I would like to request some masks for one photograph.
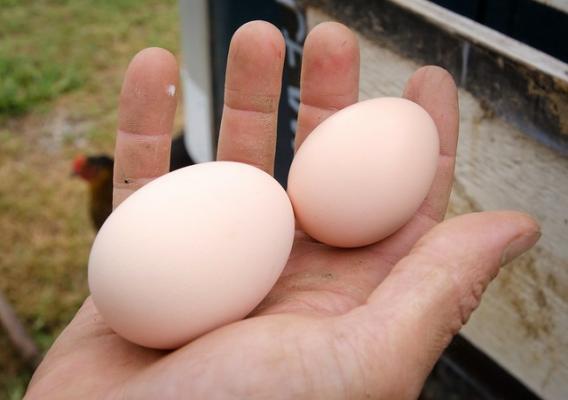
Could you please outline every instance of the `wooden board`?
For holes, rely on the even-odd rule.
[[[488,290],[481,305],[462,332],[470,340],[520,380],[545,399],[568,399],[568,159],[552,148],[534,139],[490,110],[487,105],[467,91],[460,89],[461,126],[455,184],[448,215],[454,215],[473,211],[499,209],[515,209],[534,214],[542,224],[543,237],[535,249],[504,269]],[[407,78],[421,65],[359,34],[361,49],[361,99],[384,96],[400,96]],[[308,9],[308,22],[311,27],[332,17],[315,9]]]
[[[425,0],[302,0],[305,4],[323,9],[329,14],[345,23],[380,46],[422,64],[441,64],[452,73],[460,85],[488,105],[493,112],[528,135],[553,148],[562,154],[568,156],[568,66],[562,62],[506,36]]]

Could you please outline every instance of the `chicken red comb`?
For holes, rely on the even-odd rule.
[[[78,174],[79,174],[83,171],[85,166],[87,162],[87,159],[85,155],[80,154],[75,157],[75,158],[73,162],[73,173]]]

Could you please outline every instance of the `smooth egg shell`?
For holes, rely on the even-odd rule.
[[[242,318],[252,311],[271,289],[286,263],[292,246],[294,231],[293,210],[285,191],[271,176],[253,166],[232,162],[210,162],[183,168],[154,180],[133,194],[114,211],[98,233],[90,254],[88,275],[89,285],[95,305],[108,325],[118,334],[132,342],[152,348],[176,348],[211,330]]]
[[[288,190],[300,228],[317,240],[333,246],[344,247],[355,247],[367,245],[378,241],[393,233],[409,220],[423,201],[433,181],[437,166],[439,149],[438,133],[434,122],[428,113],[416,103],[400,98],[378,98],[357,103],[337,112],[318,126],[301,145],[292,163],[288,180]]]

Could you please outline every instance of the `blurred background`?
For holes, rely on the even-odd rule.
[[[108,211],[110,177],[113,153],[118,97],[123,75],[132,56],[144,47],[159,46],[174,52],[182,69],[183,84],[174,132],[189,132],[176,142],[171,159],[181,164],[194,162],[213,158],[221,110],[226,51],[233,31],[245,21],[264,18],[278,25],[286,39],[287,50],[278,132],[276,176],[285,185],[299,101],[299,76],[303,41],[310,26],[323,20],[336,19],[355,29],[362,39],[361,98],[400,94],[405,80],[416,67],[430,62],[448,68],[460,86],[462,135],[450,215],[485,209],[516,208],[536,214],[545,227],[541,248],[519,261],[515,271],[505,270],[462,337],[457,338],[434,371],[423,394],[423,399],[567,398],[568,319],[568,234],[568,71],[567,22],[568,0],[433,1],[417,0],[250,0],[238,2],[221,0],[0,0],[0,314],[23,339],[17,344],[0,325],[0,399],[21,399],[36,361],[47,350],[87,296],[86,269],[89,250],[97,228]]]
[[[41,352],[45,351],[72,317],[88,293],[86,282],[86,263],[90,246],[95,234],[89,215],[87,186],[80,180],[71,177],[73,159],[78,153],[93,154],[104,153],[112,155],[116,125],[118,96],[124,72],[132,56],[143,47],[161,46],[179,55],[180,41],[178,3],[174,0],[98,0],[94,1],[54,0],[0,0],[0,289],[11,304]],[[0,329],[0,398],[17,399],[22,396],[31,373],[8,338],[4,329]]]

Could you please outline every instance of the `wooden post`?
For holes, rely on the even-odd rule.
[[[24,327],[10,304],[1,291],[0,292],[0,322],[7,333],[11,341],[22,357],[31,367],[35,368],[39,362],[40,358],[40,353],[35,343]]]

